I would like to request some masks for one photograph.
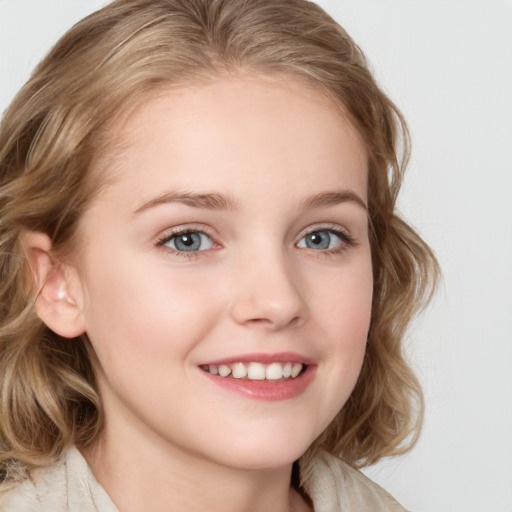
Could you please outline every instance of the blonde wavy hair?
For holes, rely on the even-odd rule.
[[[314,3],[299,0],[118,0],[77,23],[52,49],[6,111],[0,129],[0,419],[0,470],[4,479],[16,479],[31,467],[50,464],[71,444],[88,445],[101,433],[103,416],[86,336],[72,340],[62,338],[45,326],[36,315],[34,304],[37,293],[20,238],[26,230],[44,232],[50,237],[56,255],[72,249],[78,221],[99,187],[97,175],[92,180],[88,168],[112,146],[112,136],[121,118],[163,88],[191,83],[226,72],[276,73],[307,82],[327,93],[347,114],[365,142],[369,158],[369,219],[374,277],[373,311],[365,359],[359,380],[348,402],[314,445],[342,455],[361,467],[406,450],[417,440],[422,414],[422,394],[418,382],[403,357],[402,340],[410,319],[431,296],[437,274],[436,258],[422,239],[396,214],[395,205],[409,151],[409,136],[401,114],[374,81],[362,53],[342,27]]]

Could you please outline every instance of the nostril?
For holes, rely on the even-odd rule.
[[[291,327],[295,327],[299,326],[302,322],[302,318],[298,316],[296,316],[289,322],[288,326]]]
[[[272,290],[271,286],[262,286],[257,289],[258,293],[253,290],[244,298],[235,298],[230,308],[230,312],[233,320],[240,325],[266,328],[274,330],[292,326],[295,327],[301,324],[306,317],[308,308],[300,295],[296,292],[292,297],[290,292],[284,297],[284,292],[276,296],[279,290]]]
[[[302,322],[301,317],[297,316],[288,321],[275,318],[253,318],[246,320],[245,324],[256,326],[267,327],[273,330],[277,330],[286,327],[295,327],[299,326]]]

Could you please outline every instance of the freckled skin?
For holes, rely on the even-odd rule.
[[[164,494],[179,486],[179,496],[186,496],[188,490],[211,497],[223,481],[253,500],[266,487],[275,509],[287,493],[291,465],[321,433],[344,404],[357,380],[363,358],[371,310],[372,276],[366,210],[351,200],[328,206],[302,207],[310,196],[332,190],[350,190],[366,202],[367,154],[354,129],[319,92],[307,86],[268,77],[241,76],[214,80],[209,85],[174,89],[151,100],[128,121],[121,136],[127,148],[113,159],[114,179],[83,216],[79,264],[76,269],[84,325],[96,354],[98,379],[106,414],[106,430],[97,450],[84,451],[95,473],[122,510],[132,510],[143,492],[153,500],[152,510],[158,510]],[[212,384],[198,364],[249,353],[269,353],[294,352],[314,361],[317,373],[301,395],[282,401],[251,400]],[[134,214],[140,207],[165,193],[178,190],[196,194],[219,193],[234,200],[234,208],[198,208],[177,202],[158,204]],[[204,250],[179,251],[170,239],[177,229],[206,233]],[[313,230],[333,236],[333,249],[308,247],[305,237]],[[120,483],[126,474],[140,483],[128,489]],[[209,507],[228,510],[226,502],[241,506],[234,497]],[[334,229],[351,235],[354,245],[335,237]],[[156,484],[165,477],[165,491]],[[155,467],[150,476],[141,468]],[[202,480],[191,482],[191,474]]]

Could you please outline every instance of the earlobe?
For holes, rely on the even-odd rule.
[[[61,336],[69,338],[77,337],[85,332],[80,296],[80,290],[78,289],[76,271],[70,266],[54,261],[52,257],[52,244],[47,234],[36,232],[26,232],[22,238],[22,243],[31,268],[35,288],[37,295],[35,303],[38,316],[50,329]]]

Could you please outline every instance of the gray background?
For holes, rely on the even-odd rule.
[[[407,508],[419,512],[512,512],[512,126],[512,0],[426,0],[319,0],[320,4],[350,32],[366,53],[379,81],[408,118],[413,138],[413,155],[399,208],[434,248],[444,270],[444,282],[433,304],[411,329],[408,342],[411,358],[424,385],[427,401],[427,413],[424,432],[416,448],[409,455],[382,462],[367,472],[404,503]],[[98,0],[0,0],[0,110],[4,109],[44,53],[71,24],[106,2]]]

